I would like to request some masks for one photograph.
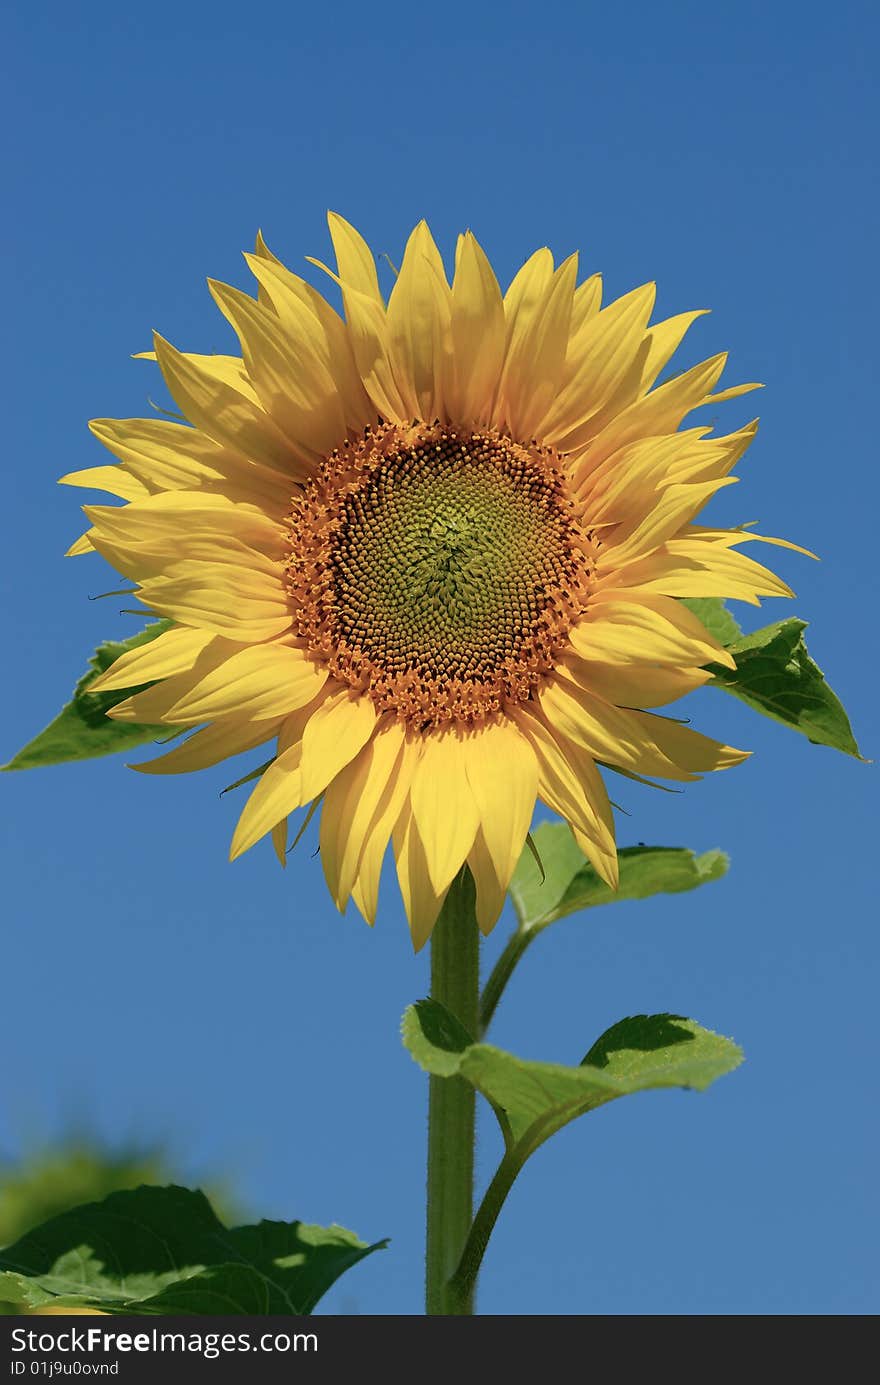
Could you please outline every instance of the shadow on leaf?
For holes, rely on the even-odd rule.
[[[644,1015],[629,1017],[619,1022],[602,1034],[583,1059],[580,1066],[607,1067],[612,1059],[612,1055],[625,1051],[648,1052],[694,1041],[694,1035],[685,1026],[684,1017],[670,1014]]]

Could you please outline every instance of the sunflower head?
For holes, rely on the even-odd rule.
[[[271,254],[260,237],[247,262],[257,282],[256,298],[211,280],[211,292],[240,339],[241,356],[183,354],[157,335],[153,354],[187,423],[145,419],[97,420],[90,426],[118,462],[62,478],[69,483],[101,488],[127,503],[84,507],[91,526],[71,552],[98,551],[135,583],[144,606],[174,621],[169,631],[124,656],[92,686],[97,690],[154,684],[113,707],[111,717],[194,729],[189,739],[138,769],[154,774],[193,771],[272,740],[277,751],[248,799],[232,840],[235,857],[269,833],[283,864],[289,814],[321,803],[321,862],[338,907],[353,899],[369,922],[375,919],[381,865],[390,842],[415,944],[426,941],[451,882],[465,863],[475,875],[479,924],[487,932],[498,916],[538,798],[568,821],[579,844],[612,888],[618,872],[611,810],[598,765],[633,775],[685,780],[738,763],[745,755],[654,711],[707,681],[706,664],[733,661],[679,598],[791,595],[781,580],[737,549],[756,534],[695,523],[754,437],[755,423],[724,437],[682,423],[692,410],[757,388],[715,389],[726,360],[720,355],[655,385],[697,312],[650,324],[655,286],[644,286],[603,307],[598,275],[579,283],[575,255],[556,267],[548,249],[536,251],[503,294],[486,256],[470,232],[459,238],[451,284],[426,224],[414,228],[387,304],[369,247],[347,222],[330,215],[336,270],[345,315]]]
[[[335,678],[371,700],[378,713],[392,713],[419,731],[476,726],[536,692],[566,647],[568,631],[584,607],[588,586],[589,542],[576,520],[562,465],[549,449],[518,443],[496,430],[414,422],[405,427],[384,423],[333,451],[293,503],[286,568],[294,617],[293,628]]]

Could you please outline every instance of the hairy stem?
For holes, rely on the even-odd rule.
[[[502,1160],[482,1200],[463,1248],[460,1261],[448,1287],[462,1302],[472,1301],[476,1281],[491,1234],[503,1205],[523,1162],[523,1155],[510,1149]]]
[[[429,1081],[426,1278],[426,1310],[428,1315],[469,1315],[473,1313],[474,1279],[465,1288],[451,1282],[470,1231],[473,1213],[475,1125],[475,1089],[461,1077],[430,1077]],[[479,996],[479,936],[475,915],[475,891],[472,876],[465,868],[452,884],[431,938],[431,996],[454,1014],[472,1036],[477,1037]]]

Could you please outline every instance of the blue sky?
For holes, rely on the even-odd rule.
[[[7,489],[5,629],[13,661],[2,688],[4,760],[55,714],[99,639],[127,634],[137,622],[88,597],[116,585],[100,560],[61,557],[80,527],[76,492],[54,486],[56,475],[104,461],[86,419],[148,413],[147,395],[163,397],[152,367],[129,359],[156,327],[187,350],[230,350],[230,334],[204,287],[207,274],[246,286],[243,251],[261,225],[271,247],[295,265],[327,252],[325,208],[339,209],[395,260],[414,221],[425,215],[447,255],[459,229],[474,229],[505,280],[537,245],[581,253],[584,273],[603,269],[609,296],[656,277],[660,315],[705,306],[681,362],[730,349],[729,381],[763,379],[766,391],[718,409],[724,432],[761,410],[761,434],[713,512],[721,524],[753,519],[820,552],[822,564],[775,551],[798,600],[741,613],[748,628],[794,613],[810,621],[809,647],[848,706],[866,754],[876,753],[876,366],[876,117],[869,64],[879,36],[876,7],[676,3],[405,6],[158,4],[16,7],[6,21],[5,129],[15,131],[6,159]],[[603,1029],[625,1014],[672,1009],[740,1040],[748,1063],[705,1095],[657,1092],[613,1104],[567,1130],[534,1158],[509,1201],[486,1260],[480,1302],[483,1313],[862,1313],[876,1311],[876,770],[808,743],[709,689],[692,706],[699,727],[757,752],[745,766],[670,797],[626,785],[620,840],[729,850],[730,876],[696,894],[608,908],[560,924],[537,943],[499,1013],[494,1040],[528,1057],[577,1061]],[[414,958],[390,881],[377,930],[333,911],[309,835],[285,874],[264,847],[229,867],[225,852],[239,806],[217,793],[234,775],[223,769],[173,781],[134,775],[116,758],[4,777],[3,1074],[0,1084],[0,1154],[83,1113],[106,1138],[167,1137],[185,1176],[228,1170],[257,1214],[345,1224],[392,1247],[355,1270],[324,1302],[329,1312],[419,1313],[425,1082],[398,1043],[399,1014],[427,989],[427,955]],[[487,1121],[479,1159],[489,1175],[496,1139]],[[505,920],[485,949],[490,961],[502,943]]]

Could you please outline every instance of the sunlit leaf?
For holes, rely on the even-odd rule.
[[[702,1090],[743,1061],[738,1045],[680,1016],[667,1014],[629,1017],[605,1032],[577,1066],[525,1061],[489,1044],[473,1042],[456,1018],[435,1000],[423,1000],[408,1009],[403,1020],[403,1041],[415,1060],[428,1072],[439,1077],[462,1076],[487,1098],[497,1114],[509,1148],[517,1151],[523,1159],[555,1132],[575,1118],[621,1096],[656,1088],[684,1087]]]
[[[532,852],[524,850],[511,883],[510,892],[521,929],[538,929],[575,912],[599,905],[645,898],[656,894],[685,892],[721,878],[729,868],[729,857],[718,849],[698,855],[687,848],[646,846],[626,847],[618,852],[620,878],[618,891],[613,891],[603,882],[576,844],[568,826],[563,823],[541,823],[532,835],[544,869],[543,882]]]
[[[123,642],[110,641],[100,645],[90,660],[89,668],[77,684],[71,700],[51,723],[22,749],[3,769],[18,770],[92,758],[130,749],[169,735],[169,727],[141,725],[112,720],[106,716],[108,709],[151,684],[99,693],[88,692],[90,684],[123,654],[154,639],[172,626],[172,622],[160,619]]]
[[[736,671],[713,665],[714,684],[733,694],[754,709],[804,734],[813,743],[830,747],[860,758],[860,752],[844,707],[809,654],[803,638],[806,623],[791,617],[733,641],[728,647],[736,662]]]

